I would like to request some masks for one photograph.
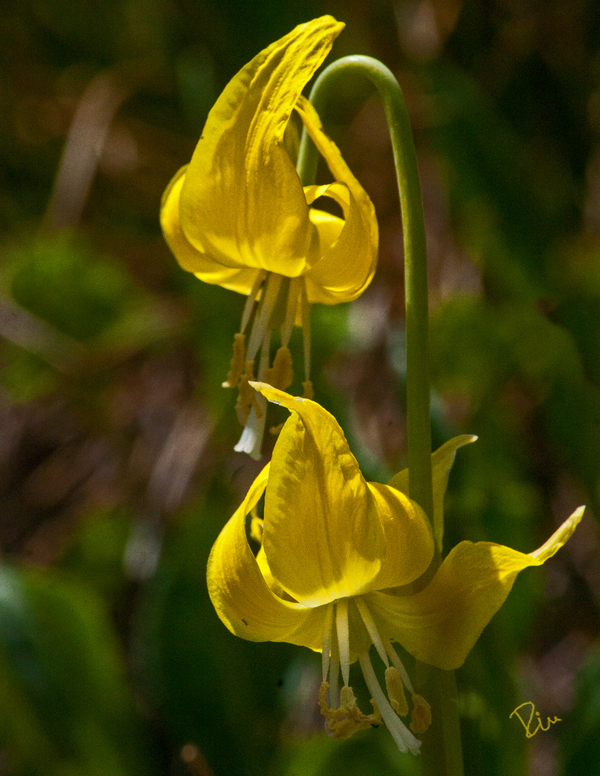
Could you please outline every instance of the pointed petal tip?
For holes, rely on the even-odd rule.
[[[457,448],[462,446],[473,442],[478,441],[479,437],[473,434],[463,434],[457,436],[450,440]]]
[[[253,381],[249,381],[249,383],[253,388],[259,392],[270,402],[279,405],[288,406],[291,410],[290,403],[295,402],[300,403],[306,400],[302,397],[296,397],[292,396],[286,392],[278,389],[265,382]]]
[[[586,507],[581,505],[570,515],[543,545],[529,555],[536,560],[539,566],[554,555],[560,548],[564,546],[574,532],[582,518]]]
[[[331,33],[334,38],[338,36],[341,31],[345,28],[346,24],[337,20],[334,16],[327,14],[316,18],[303,24],[298,25],[296,29],[300,30],[304,28],[314,28],[316,29],[321,28],[324,30],[331,31]]]
[[[254,381],[248,380],[249,384],[256,390],[262,390],[262,388],[273,388],[269,384],[264,382],[258,381]]]
[[[316,19],[312,23],[320,23],[324,26],[332,26],[340,31],[345,28],[346,24],[337,20],[331,14],[327,14],[323,16]],[[307,23],[311,25],[311,22]]]

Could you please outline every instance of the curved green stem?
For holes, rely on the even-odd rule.
[[[319,114],[324,114],[324,108],[340,79],[355,74],[365,77],[374,84],[382,100],[390,132],[399,187],[404,243],[407,360],[406,378],[407,386],[407,430],[410,497],[420,505],[433,523],[430,410],[430,394],[428,348],[428,300],[426,243],[420,185],[411,127],[401,88],[390,70],[376,60],[362,56],[351,56],[336,61],[322,72],[312,88],[310,100]],[[432,726],[423,736],[422,770],[423,776],[463,776],[463,765],[454,673],[440,670],[417,661],[417,690],[432,706]],[[303,183],[307,185],[315,180],[319,154],[305,131],[301,141],[297,169]],[[433,574],[441,561],[437,551],[429,573]]]
[[[322,72],[312,88],[310,100],[318,113],[324,113],[324,108],[340,79],[356,74],[368,78],[376,88],[382,100],[390,132],[399,188],[404,240],[407,359],[407,430],[410,497],[422,507],[430,519],[433,520],[433,505],[431,463],[430,400],[428,353],[428,302],[426,244],[421,195],[416,156],[410,123],[401,88],[391,71],[377,60],[363,56],[349,56],[334,62]],[[297,169],[304,184],[315,181],[319,153],[305,131],[301,142]]]

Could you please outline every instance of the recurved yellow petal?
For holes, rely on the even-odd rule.
[[[263,494],[269,477],[268,464],[251,486],[244,501],[225,526],[216,541],[209,557],[207,572],[208,591],[217,614],[233,634],[252,641],[284,641],[319,650],[322,646],[325,618],[325,611],[308,609],[298,604],[285,601],[278,597],[270,590],[263,577],[246,538],[246,517]]]
[[[423,662],[448,670],[456,669],[462,664],[484,628],[503,603],[511,589],[517,574],[524,568],[541,565],[564,545],[581,519],[584,509],[579,507],[540,549],[530,554],[525,554],[504,546],[486,542],[475,543],[461,542],[450,552],[427,587],[416,594],[403,596],[374,592],[365,597],[372,615],[382,635],[396,640],[415,657]]]
[[[461,435],[447,441],[432,454],[432,476],[434,511],[433,521],[436,544],[441,553],[442,548],[443,532],[444,498],[448,483],[449,476],[458,448],[477,440],[475,435]],[[387,484],[408,495],[409,487],[408,468],[398,473]]]
[[[263,383],[252,383],[268,399],[284,405],[292,412],[279,436],[273,456],[265,502],[263,545],[273,576],[293,598],[308,606],[319,606],[334,600],[359,594],[369,589],[370,584],[380,571],[386,547],[384,530],[377,511],[377,502],[362,475],[340,427],[331,414],[315,402],[286,394]]]
[[[367,194],[349,169],[336,146],[324,132],[319,117],[306,98],[300,97],[296,108],[309,135],[325,159],[336,182],[329,186],[306,188],[307,202],[312,203],[318,196],[329,196],[339,204],[344,214],[345,223],[339,234],[332,241],[331,222],[314,221],[319,229],[320,246],[319,250],[320,258],[306,273],[308,301],[332,304],[356,299],[369,284],[375,271],[378,249],[378,228],[374,208]]]
[[[316,257],[317,233],[308,216],[308,207],[300,181],[284,143],[284,133],[291,114],[304,87],[330,50],[333,41],[344,26],[330,16],[325,16],[298,27],[260,53],[233,78],[220,96],[210,113],[186,174],[181,193],[179,210],[182,229],[191,245],[217,262],[230,266],[264,269],[291,277],[299,276]]]

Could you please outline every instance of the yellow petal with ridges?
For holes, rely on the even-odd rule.
[[[300,276],[316,257],[317,233],[308,216],[308,208],[300,181],[284,143],[284,134],[291,114],[304,87],[330,50],[333,41],[344,26],[329,15],[299,26],[259,54],[230,81],[211,111],[185,176],[179,207],[182,231],[193,246],[219,263],[267,270],[291,277]]]
[[[207,571],[207,580],[209,595],[219,617],[231,632],[238,636],[251,641],[283,641],[319,650],[322,646],[326,612],[322,609],[309,609],[299,604],[282,600],[271,591],[264,579],[246,538],[246,517],[258,502],[267,485],[269,474],[268,464],[251,486],[244,501],[222,530],[210,553]]]
[[[379,572],[385,552],[385,535],[376,508],[376,503],[340,428],[333,416],[313,401],[292,396],[262,383],[252,383],[267,399],[282,404],[292,411],[291,417],[286,421],[275,446],[265,504],[263,545],[273,577],[295,599],[308,606],[316,606],[364,592]]]
[[[421,661],[446,670],[452,670],[461,666],[484,628],[505,600],[518,573],[527,567],[541,565],[564,545],[581,519],[584,510],[582,506],[573,513],[543,546],[533,553],[525,554],[504,546],[486,542],[475,543],[461,542],[447,556],[429,584],[424,590],[412,595],[391,595],[384,592],[374,592],[365,597],[372,616],[382,636],[398,641],[408,652]]]
[[[274,452],[269,488],[266,495],[263,545],[274,577],[291,596],[304,603],[314,605],[376,589],[405,585],[419,577],[427,568],[433,556],[433,541],[428,521],[420,507],[394,488],[365,481],[349,448],[341,429],[331,414],[314,402],[291,396],[263,383],[252,383],[268,399],[284,405],[293,413],[284,426]]]

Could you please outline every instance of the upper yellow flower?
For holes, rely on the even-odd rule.
[[[565,543],[582,517],[583,509],[576,510],[542,547],[528,555],[490,542],[461,542],[450,552],[427,585],[418,581],[433,559],[435,543],[441,545],[441,534],[434,539],[427,516],[406,494],[407,472],[400,473],[387,485],[366,482],[335,418],[314,401],[288,395],[267,385],[253,383],[264,396],[292,411],[277,441],[272,460],[255,480],[245,499],[219,535],[209,558],[207,577],[210,597],[220,618],[235,635],[254,641],[284,641],[322,652],[323,678],[319,701],[329,731],[339,738],[384,719],[401,750],[417,753],[421,742],[412,734],[424,732],[431,720],[427,701],[414,693],[411,682],[391,642],[397,641],[415,658],[448,671],[460,667],[483,629],[507,597],[517,574],[526,567],[541,565]],[[444,444],[432,457],[435,514],[441,514],[448,475],[457,449],[475,438],[463,435]],[[373,700],[373,713],[362,714],[349,684],[349,665],[358,659]],[[368,653],[372,643],[385,664],[386,697],[375,676]],[[256,558],[246,538],[246,518],[252,514],[252,535],[262,541]],[[403,688],[408,689],[413,701],[411,732],[399,718],[409,712]],[[259,519],[256,508],[264,492],[264,519]],[[338,675],[340,668],[344,685],[338,695]]]
[[[313,302],[334,303],[353,300],[361,294],[373,277],[377,260],[378,232],[373,204],[347,166],[334,143],[324,134],[319,118],[301,92],[325,57],[343,25],[328,15],[299,26],[256,56],[230,81],[211,111],[190,163],[176,174],[162,197],[161,222],[165,238],[182,267],[203,280],[249,295],[227,385],[241,385],[240,418],[246,423],[249,413],[261,414],[261,406],[246,389],[247,379],[263,379],[270,364],[269,348],[271,329],[281,329],[281,351],[270,375],[272,383],[285,390],[292,382],[291,360],[287,346],[294,323],[308,324],[308,305]],[[286,131],[294,110],[329,167],[334,183],[320,186],[302,186],[289,152]],[[344,217],[338,217],[312,205],[325,196],[336,202]],[[305,394],[310,395],[308,334],[305,330]],[[248,344],[241,337],[253,318]],[[257,369],[253,363],[262,350]]]

